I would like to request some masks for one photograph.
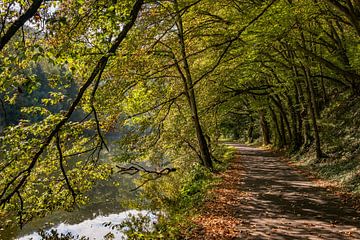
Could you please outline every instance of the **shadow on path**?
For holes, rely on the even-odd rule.
[[[222,176],[223,182],[218,185],[214,191],[214,198],[207,205],[203,216],[197,224],[201,225],[202,235],[194,239],[318,239],[360,239],[360,228],[359,215],[356,211],[342,203],[339,198],[331,194],[324,189],[316,186],[312,181],[308,180],[290,167],[278,157],[271,152],[238,144],[229,144],[237,149],[238,153],[230,168]]]

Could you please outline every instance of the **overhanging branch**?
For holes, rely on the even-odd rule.
[[[16,20],[12,24],[8,29],[4,35],[0,38],[0,51],[2,51],[5,46],[11,39],[16,33],[25,23],[27,21],[36,14],[36,13],[42,4],[43,2],[43,0],[34,0],[29,9]]]
[[[140,185],[130,191],[136,191],[147,183],[151,181],[157,180],[163,176],[169,175],[171,172],[175,172],[177,168],[166,168],[159,170],[150,170],[145,168],[138,164],[132,162],[132,166],[128,167],[115,166],[119,169],[118,173],[124,174],[133,175],[140,173],[144,173],[145,175],[141,177],[145,178],[145,181],[140,184]]]
[[[12,177],[2,190],[0,197],[0,205],[3,205],[7,203],[21,187],[23,187],[35,166],[38,160],[42,154],[47,148],[50,144],[55,136],[66,123],[70,118],[73,113],[83,97],[84,94],[89,87],[94,81],[97,76],[104,70],[110,57],[115,55],[116,51],[122,42],[125,38],[127,34],[134,24],[136,20],[142,6],[145,0],[137,0],[135,3],[131,12],[129,21],[124,25],[122,30],[119,34],[111,47],[105,56],[101,57],[90,76],[84,84],[80,89],[75,99],[62,119],[55,126],[48,136],[44,141],[37,152],[35,153],[26,169],[21,171],[14,177]]]

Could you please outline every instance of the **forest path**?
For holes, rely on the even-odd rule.
[[[328,192],[323,188],[317,186],[311,181],[290,166],[278,156],[269,151],[244,145],[228,143],[237,149],[236,158],[225,172],[219,175],[223,180],[212,191],[213,197],[206,202],[201,215],[195,218],[194,221],[198,227],[193,230],[190,239],[327,239],[360,239],[360,215],[356,211],[342,203],[339,198]]]

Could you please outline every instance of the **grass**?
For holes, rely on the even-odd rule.
[[[162,212],[159,216],[159,220],[152,232],[130,231],[129,239],[183,239],[187,229],[191,229],[193,225],[190,219],[197,214],[206,199],[211,198],[208,191],[216,184],[219,179],[213,173],[197,164],[190,165],[187,163],[177,170],[175,173],[162,178],[155,182],[151,182],[144,187],[141,198],[146,200],[146,205],[140,205],[139,208],[144,209],[149,209],[155,212]],[[217,159],[221,161],[221,164],[215,164],[215,172],[220,172],[226,170],[230,161],[234,158],[235,148],[222,146],[215,151]],[[133,229],[137,228],[131,225],[135,223],[129,223]]]

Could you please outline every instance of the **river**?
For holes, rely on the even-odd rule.
[[[21,230],[17,225],[7,229],[0,229],[0,239],[8,240],[12,239],[27,240],[33,239],[34,240],[42,239],[37,232],[41,229],[48,231],[55,228],[58,233],[62,234],[70,233],[74,236],[85,236],[91,239],[104,239],[104,236],[111,231],[114,237],[114,239],[122,239],[123,234],[116,230],[112,230],[108,227],[104,226],[104,223],[120,224],[129,214],[135,215],[139,213],[143,215],[150,214],[150,218],[154,220],[156,216],[146,211],[139,211],[129,209],[127,202],[137,199],[137,193],[129,191],[134,188],[133,177],[126,175],[114,174],[111,178],[105,181],[99,181],[95,187],[87,194],[90,198],[89,203],[70,212],[64,211],[57,211],[50,214],[43,218],[36,219],[27,224]],[[107,158],[105,153],[101,159]]]

